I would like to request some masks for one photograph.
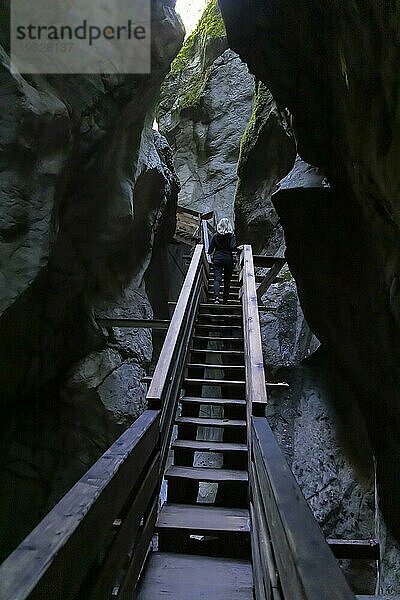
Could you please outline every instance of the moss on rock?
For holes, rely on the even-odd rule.
[[[240,174],[240,167],[246,163],[246,158],[252,146],[258,138],[259,129],[264,125],[264,118],[262,117],[264,109],[267,103],[273,100],[272,95],[268,88],[263,83],[258,81],[256,85],[253,108],[252,114],[241,141],[239,161],[239,176]]]
[[[180,79],[180,91],[178,92],[179,108],[181,110],[197,106],[210,75],[212,67],[212,63],[215,58],[215,52],[209,52],[209,47],[215,43],[219,46],[218,41],[224,42],[226,38],[225,26],[219,9],[217,0],[209,0],[197,27],[185,42],[180,52],[172,63],[170,72],[165,81],[161,93],[161,99],[168,95],[170,86]]]
[[[209,0],[204,12],[196,28],[185,42],[180,52],[171,65],[171,74],[176,74],[185,69],[196,55],[196,51],[199,46],[204,46],[209,38],[222,38],[226,37],[226,33],[224,23],[218,5],[217,0]]]

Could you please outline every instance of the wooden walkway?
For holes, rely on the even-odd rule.
[[[377,560],[379,553],[378,542],[331,540],[332,552],[311,512],[283,456],[264,415],[269,386],[277,384],[265,381],[258,312],[259,286],[268,287],[282,267],[282,259],[261,256],[253,260],[251,246],[245,246],[241,254],[239,271],[234,278],[231,297],[227,305],[213,305],[212,276],[208,255],[208,224],[201,227],[203,244],[196,245],[153,377],[148,378],[148,410],[122,435],[0,566],[0,600],[157,600],[253,600],[355,600],[335,559],[360,556]],[[267,271],[258,283],[253,261]],[[165,504],[160,504],[160,492],[167,487]]]
[[[253,599],[253,578],[251,561],[250,522],[248,503],[248,492],[246,404],[242,384],[235,381],[235,374],[244,377],[243,324],[241,304],[237,292],[230,305],[200,304],[191,346],[186,359],[180,415],[175,419],[176,436],[172,444],[174,459],[164,476],[168,483],[167,501],[161,509],[156,525],[158,536],[158,551],[153,553],[147,565],[138,593],[139,600],[152,600],[158,597],[169,599],[213,598],[220,600]],[[239,289],[238,274],[233,278],[233,286]],[[207,301],[212,300],[213,293],[209,287]],[[232,350],[241,353],[231,355]]]

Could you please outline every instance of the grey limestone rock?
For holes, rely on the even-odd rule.
[[[2,423],[0,481],[0,528],[2,532],[0,554],[2,558],[12,549],[144,408],[145,389],[140,381],[152,356],[152,341],[150,331],[101,328],[94,315],[151,318],[153,313],[147,294],[145,276],[151,262],[154,244],[166,244],[173,234],[179,186],[166,139],[149,127],[160,85],[180,47],[185,33],[170,0],[152,0],[152,72],[148,75],[85,76],[81,75],[18,76],[10,73],[6,42],[1,52],[0,83],[2,87],[0,121],[2,150],[0,158],[0,188],[2,196],[0,212],[0,378]]]
[[[211,0],[199,26],[186,43],[172,67],[171,71],[163,85],[158,110],[158,122],[160,131],[166,136],[173,150],[176,169],[182,186],[179,198],[179,205],[201,212],[216,211],[219,217],[232,217],[234,196],[237,180],[237,165],[241,139],[251,115],[254,83],[247,69],[235,53],[228,49],[219,11]],[[215,11],[213,25],[208,24],[210,11]]]

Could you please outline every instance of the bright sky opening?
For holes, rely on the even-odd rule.
[[[196,27],[204,10],[208,0],[177,0],[176,5],[176,10],[180,15],[184,23],[186,30],[186,36],[189,36]]]

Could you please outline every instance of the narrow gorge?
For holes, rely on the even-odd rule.
[[[3,561],[83,474],[147,408],[145,376],[153,374],[165,333],[144,327],[126,328],[101,324],[101,319],[169,320],[182,285],[193,243],[200,240],[200,229],[193,232],[191,243],[179,236],[179,217],[186,212],[193,222],[208,214],[233,221],[239,245],[251,244],[255,255],[285,258],[288,262],[258,303],[266,379],[290,384],[269,392],[266,416],[286,459],[327,540],[379,540],[379,560],[340,560],[340,566],[355,595],[400,599],[400,394],[400,272],[398,184],[399,131],[399,40],[400,8],[396,3],[367,0],[322,1],[316,0],[206,0],[200,22],[187,34],[176,0],[152,0],[151,75],[20,75],[10,69],[9,1],[0,4],[7,18],[1,20],[0,205],[0,382],[2,419],[0,481],[0,556]]]

